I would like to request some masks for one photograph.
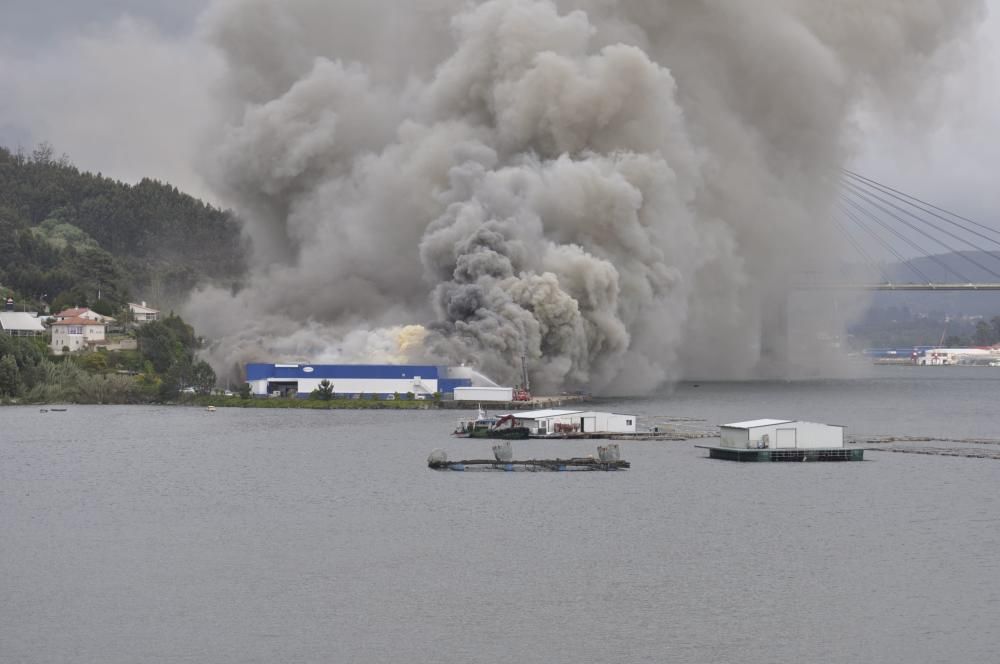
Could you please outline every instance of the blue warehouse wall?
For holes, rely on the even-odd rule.
[[[439,391],[443,394],[453,394],[456,387],[471,387],[472,383],[471,379],[465,378],[461,378],[459,379],[439,379],[438,386]]]
[[[280,380],[315,379],[408,379],[416,376],[430,380],[437,380],[440,373],[439,367],[427,365],[339,365],[301,364],[296,366],[268,364],[247,364],[246,369],[248,381],[272,379]]]

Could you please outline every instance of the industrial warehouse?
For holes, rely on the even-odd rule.
[[[357,398],[363,396],[378,398],[392,398],[396,395],[410,395],[417,399],[428,399],[436,395],[449,399],[457,388],[478,386],[495,387],[491,382],[480,374],[465,367],[446,367],[430,365],[302,364],[247,364],[246,375],[253,396],[261,397],[306,398],[325,380],[331,382],[334,395],[341,398]]]

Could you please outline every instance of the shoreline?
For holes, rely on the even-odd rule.
[[[34,407],[100,405],[142,405],[196,407],[282,409],[333,410],[474,410],[480,405],[489,410],[528,410],[549,408],[570,403],[581,404],[588,402],[590,397],[574,395],[554,397],[541,397],[525,402],[486,402],[415,400],[337,399],[325,400],[303,399],[270,399],[256,398],[244,399],[238,396],[197,395],[175,401],[163,402],[108,402],[96,403],[56,401],[50,402],[43,401],[19,402],[5,400],[0,402],[0,407],[9,406]]]

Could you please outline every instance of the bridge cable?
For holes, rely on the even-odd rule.
[[[1000,262],[1000,256],[995,252],[987,251],[974,243],[910,212],[881,197],[877,193],[869,191],[868,195],[883,203],[945,235],[972,248],[974,252],[984,254]],[[1000,275],[987,267],[965,252],[956,251],[941,240],[936,241],[950,251],[957,257],[973,265],[999,279]],[[960,226],[959,227],[981,237],[987,241],[995,244],[1000,248],[1000,242]],[[875,205],[898,220],[905,222],[883,208]],[[844,181],[845,185],[851,186],[851,183]]]
[[[966,226],[903,200],[899,197],[869,186],[867,192],[882,202],[907,215],[922,222],[943,233],[948,233],[943,228],[923,218],[909,210],[901,207],[884,198],[879,194],[885,194],[937,218],[959,228],[968,233],[1000,247],[1000,240],[992,238]],[[981,251],[1000,261],[999,257],[966,240],[958,238],[958,236],[950,235],[954,238],[964,242],[977,251]],[[991,231],[993,232],[1000,236],[1000,231]],[[844,184],[850,182],[843,179]]]
[[[858,207],[852,202],[842,198],[840,205],[842,212],[850,218],[856,224],[868,233],[884,248],[897,259],[900,264],[910,269],[925,283],[930,284],[932,280],[903,256],[889,243],[846,207],[845,202]],[[917,249],[923,256],[926,252],[879,219],[870,215],[858,206],[859,211],[871,217],[871,219],[904,241],[909,243]]]
[[[960,281],[967,282],[964,276],[958,273],[948,265],[919,245],[915,242],[856,202],[845,197],[842,201],[852,207],[859,213],[889,232],[918,252],[919,257],[925,257],[936,263],[946,271],[958,277]],[[913,266],[911,261],[901,256],[895,250],[890,249],[891,253],[899,258],[916,272],[920,272]],[[927,279],[927,283],[934,282],[921,272],[922,277]]]
[[[889,276],[867,251],[859,241],[855,239],[847,227],[841,219],[834,218],[833,221],[840,229],[849,242],[862,257],[867,264],[881,274],[884,279],[886,284],[891,284],[892,280]]]
[[[977,227],[1000,236],[1000,230],[991,227],[980,223],[966,217],[942,208],[866,177],[848,169],[841,169],[843,173],[862,181],[872,186],[879,187],[887,192],[892,192],[893,197],[899,198],[910,205],[923,210],[939,218],[942,218],[930,210],[919,207],[922,205],[937,211],[969,223]]]
[[[892,217],[918,233],[939,244],[949,251],[994,277],[1000,280],[1000,274],[972,258],[963,254],[942,240],[935,237],[889,210],[874,200],[871,196],[850,183],[845,182],[855,195],[861,198],[871,205]],[[917,218],[921,222],[942,233],[958,241],[972,246],[974,250],[979,251],[979,247],[964,239],[923,219]],[[955,270],[949,270],[954,274],[963,278]],[[973,283],[969,279],[966,283]],[[927,255],[928,259],[932,257]]]

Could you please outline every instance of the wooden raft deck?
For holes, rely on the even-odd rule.
[[[505,462],[494,459],[482,459],[447,461],[428,461],[428,467],[435,470],[466,471],[488,471],[515,472],[519,471],[540,472],[616,471],[630,468],[630,462],[621,460],[617,461],[604,462],[594,458],[587,457],[583,458],[523,460],[513,460]]]

